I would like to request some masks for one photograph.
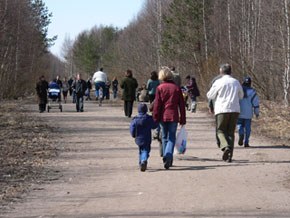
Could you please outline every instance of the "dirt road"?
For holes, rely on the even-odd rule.
[[[85,113],[76,113],[74,105],[70,104],[65,105],[62,113],[56,110],[47,113],[39,114],[35,105],[29,106],[34,116],[42,116],[52,125],[58,125],[61,137],[57,143],[65,149],[56,160],[51,161],[50,166],[60,171],[61,177],[46,184],[34,185],[33,190],[24,197],[23,201],[15,205],[13,210],[0,214],[0,217],[23,218],[46,218],[50,217],[59,218],[75,217],[80,218],[109,217],[290,217],[290,147],[284,146],[260,139],[252,138],[251,143],[252,147],[247,149],[236,146],[232,163],[221,162],[221,153],[215,143],[213,120],[205,113],[187,114],[188,148],[185,155],[175,155],[174,166],[169,170],[164,170],[161,159],[159,155],[157,142],[153,141],[151,154],[147,172],[140,172],[137,165],[138,159],[136,146],[128,131],[130,119],[124,117],[121,105],[110,105],[106,102],[101,108],[93,102],[85,103]]]

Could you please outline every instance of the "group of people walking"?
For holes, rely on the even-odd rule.
[[[176,133],[178,125],[183,126],[186,124],[186,99],[184,95],[185,90],[191,100],[190,111],[196,113],[196,99],[200,94],[195,78],[191,76],[186,76],[186,85],[182,87],[180,75],[175,71],[175,67],[162,67],[159,73],[152,71],[150,77],[146,85],[146,91],[149,97],[149,109],[153,115],[148,115],[148,107],[146,103],[142,102],[138,104],[138,115],[133,118],[130,124],[130,132],[139,148],[139,164],[141,172],[146,170],[150,154],[152,139],[151,130],[156,129],[161,132],[162,152],[162,160],[165,169],[169,169],[173,164],[173,155],[176,139]],[[231,162],[233,157],[235,134],[235,128],[238,127],[239,138],[238,143],[241,146],[249,147],[249,139],[251,132],[251,122],[253,115],[259,116],[259,99],[256,92],[251,86],[252,81],[250,77],[246,77],[241,85],[239,81],[232,76],[231,66],[228,64],[222,64],[219,69],[219,75],[213,80],[210,88],[206,95],[209,100],[209,111],[215,115],[216,121],[216,134],[217,144],[222,152],[222,159],[227,162]],[[63,95],[65,100],[68,91],[72,90],[77,112],[83,112],[84,108],[83,104],[85,95],[89,94],[92,82],[95,86],[95,93],[96,99],[106,97],[108,77],[101,67],[88,81],[84,81],[79,73],[75,80],[61,82],[58,77],[54,82],[63,88]],[[138,84],[131,70],[127,70],[123,78],[120,83],[120,87],[123,91],[122,96],[124,103],[124,113],[126,117],[131,118]],[[42,75],[36,87],[39,98],[39,108],[40,112],[44,112],[47,99],[47,95],[46,90],[50,87]],[[112,82],[113,96],[116,99],[119,83],[115,77]]]
[[[138,104],[138,115],[133,118],[130,125],[130,132],[139,148],[139,162],[140,170],[143,171],[147,170],[148,159],[150,155],[151,145],[151,130],[160,127],[162,136],[162,145],[163,151],[162,160],[165,169],[169,169],[173,163],[173,153],[176,140],[176,134],[178,123],[182,126],[186,124],[186,120],[185,103],[179,83],[175,79],[176,73],[173,72],[172,68],[164,67],[159,71],[158,78],[161,84],[157,85],[153,100],[151,100],[152,112],[152,116],[147,114],[148,109],[145,103]],[[217,143],[222,152],[222,159],[227,162],[231,162],[233,156],[236,124],[238,127],[239,138],[238,143],[241,146],[249,147],[249,139],[251,131],[251,121],[254,113],[258,118],[259,114],[259,99],[256,92],[251,86],[251,77],[246,77],[241,85],[239,81],[232,77],[231,65],[227,64],[222,64],[219,69],[220,73],[218,77],[213,81],[210,89],[207,94],[210,104],[210,112],[215,114],[216,120],[216,129]],[[196,100],[196,96],[200,95],[199,90],[191,90],[194,103]],[[187,77],[188,85],[195,86],[196,81],[190,77]],[[191,107],[195,110],[195,102]]]

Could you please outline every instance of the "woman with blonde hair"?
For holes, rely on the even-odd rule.
[[[178,121],[180,125],[185,125],[186,123],[185,105],[181,89],[174,83],[173,79],[173,75],[171,71],[168,67],[162,67],[159,73],[159,79],[162,83],[157,87],[153,109],[153,118],[155,121],[160,123],[162,134],[163,160],[164,168],[167,169],[172,166],[173,160],[173,154],[176,138],[176,134],[178,123]]]

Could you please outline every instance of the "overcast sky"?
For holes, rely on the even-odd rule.
[[[51,52],[58,56],[61,56],[61,48],[66,35],[73,39],[82,31],[90,29],[96,25],[112,25],[121,28],[127,26],[132,19],[137,16],[143,5],[144,0],[44,0],[45,5],[48,7],[49,12],[52,12],[53,16],[50,23],[48,33],[50,38],[55,35],[59,36],[54,46],[50,48]]]

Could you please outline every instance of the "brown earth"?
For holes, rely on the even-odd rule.
[[[28,121],[23,122],[13,121],[20,124],[21,128],[11,124],[1,125],[1,138],[7,136],[6,141],[11,138],[11,145],[18,144],[23,145],[22,141],[27,140],[27,145],[31,145],[24,149],[25,154],[31,154],[15,167],[28,163],[27,171],[22,172],[21,176],[30,175],[25,183],[30,184],[27,194],[23,195],[21,199],[15,200],[19,195],[7,197],[9,204],[1,208],[0,217],[30,218],[39,217],[80,217],[84,218],[95,217],[290,217],[290,146],[279,141],[262,138],[255,136],[251,138],[251,148],[236,147],[232,164],[221,161],[221,153],[215,143],[213,118],[203,110],[199,110],[196,114],[187,113],[188,148],[185,155],[175,155],[174,166],[169,170],[164,170],[158,151],[158,143],[153,141],[151,155],[147,172],[143,173],[139,171],[137,164],[138,159],[137,148],[129,134],[128,127],[131,120],[124,117],[121,104],[115,102],[105,103],[101,108],[94,102],[86,103],[84,113],[76,113],[73,104],[63,104],[64,112],[53,110],[49,113],[38,114],[36,105],[25,104],[23,115]],[[3,171],[2,166],[12,166],[12,164],[4,164],[1,158],[1,193],[4,197],[2,190],[4,181],[9,184],[9,178],[18,178],[22,168]],[[10,109],[5,112],[1,112],[0,120],[7,113],[11,113],[11,117],[6,120],[13,120],[18,112],[14,114]],[[23,149],[21,153],[12,150],[6,154],[16,155],[23,155]],[[25,133],[33,133],[34,137],[25,139]],[[58,149],[60,154],[55,157]],[[38,154],[43,151],[43,155]],[[38,160],[41,164],[37,165]]]

